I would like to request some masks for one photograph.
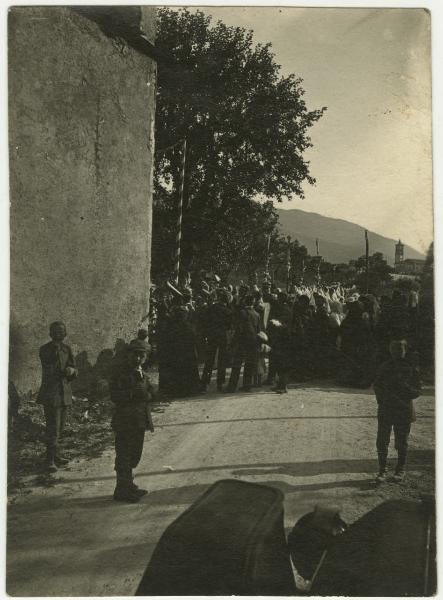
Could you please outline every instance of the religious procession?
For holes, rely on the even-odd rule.
[[[377,367],[389,358],[389,344],[396,340],[405,340],[408,348],[408,359],[418,364],[420,338],[418,329],[419,295],[414,289],[405,294],[396,289],[391,297],[360,293],[355,287],[329,286],[293,286],[287,292],[265,279],[261,287],[242,283],[236,286],[226,284],[215,274],[200,273],[201,280],[178,289],[168,281],[163,287],[153,289],[150,321],[152,328],[150,336],[158,363],[160,392],[166,395],[187,395],[207,391],[215,366],[217,391],[231,393],[237,390],[243,365],[242,391],[249,392],[254,388],[271,385],[276,393],[287,393],[289,381],[302,382],[320,378],[334,379],[340,385],[367,388],[373,383]],[[227,368],[231,374],[227,380]]]

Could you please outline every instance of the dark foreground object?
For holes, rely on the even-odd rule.
[[[206,493],[167,528],[157,545],[135,595],[151,596],[158,595],[295,595],[296,591],[283,527],[283,495],[279,490],[266,486],[234,480],[221,480],[209,488]]]
[[[337,538],[336,542],[329,550],[322,566],[310,591],[311,595],[330,596],[429,596],[436,593],[436,575],[435,508],[433,500],[418,502],[403,500],[386,501],[350,526],[347,532]]]

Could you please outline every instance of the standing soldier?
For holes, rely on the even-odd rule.
[[[393,479],[398,482],[404,479],[409,436],[412,424],[416,419],[413,400],[419,397],[421,392],[421,384],[418,369],[414,360],[407,357],[407,342],[403,340],[396,340],[391,342],[389,347],[391,358],[380,366],[373,385],[378,405],[378,426],[376,444],[379,466],[379,472],[376,478],[377,484],[386,481],[388,450],[392,428],[394,431],[395,445],[398,455],[398,459]]]
[[[67,334],[65,324],[59,321],[51,323],[49,330],[51,341],[41,347],[39,353],[42,366],[42,382],[39,392],[37,402],[43,405],[46,425],[46,445],[47,449],[46,456],[48,472],[56,472],[58,467],[67,464],[68,460],[60,455],[58,448],[58,443],[65,424],[67,408],[72,405],[72,395],[71,382],[77,375],[73,355],[70,347],[63,343]]]
[[[259,345],[257,335],[260,331],[260,318],[257,312],[253,309],[254,297],[250,294],[246,294],[243,298],[243,306],[238,313],[234,330],[234,338],[233,343],[235,347],[231,375],[227,389],[228,392],[235,392],[240,375],[241,367],[244,361],[243,384],[242,391],[250,392],[252,385],[252,379],[256,369]]]
[[[202,378],[203,390],[210,383],[215,357],[218,351],[217,366],[217,390],[222,392],[222,387],[225,382],[226,373],[227,353],[228,336],[232,326],[233,314],[232,309],[228,306],[229,302],[229,293],[225,290],[219,290],[217,293],[217,301],[207,307],[205,318],[207,343],[206,358]]]
[[[272,315],[273,317],[270,322],[271,346],[271,354],[273,366],[278,377],[278,381],[277,386],[273,389],[278,393],[287,393],[287,386],[292,365],[292,340],[290,330],[292,318],[292,308],[287,294],[283,292],[279,292],[277,301],[274,305]]]
[[[148,491],[138,488],[134,483],[132,470],[136,468],[141,458],[146,430],[154,431],[149,404],[153,398],[153,390],[147,375],[141,366],[146,362],[150,348],[148,343],[140,339],[133,339],[128,346],[126,360],[117,371],[111,380],[110,393],[115,409],[112,421],[112,427],[115,433],[115,467],[117,482],[114,494],[114,500],[133,503],[137,502]]]

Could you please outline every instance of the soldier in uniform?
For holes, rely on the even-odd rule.
[[[62,342],[67,334],[65,324],[58,321],[51,323],[49,330],[51,341],[41,347],[39,353],[42,366],[42,382],[39,392],[37,402],[43,405],[46,425],[46,457],[48,472],[55,472],[59,466],[66,465],[69,461],[60,454],[58,448],[58,443],[65,424],[67,408],[72,405],[72,395],[71,382],[77,375],[73,355],[70,347]]]
[[[273,306],[270,323],[271,347],[271,357],[273,366],[278,377],[278,382],[274,390],[276,393],[287,393],[287,386],[292,365],[292,340],[290,332],[292,317],[292,307],[287,294],[283,292],[279,292],[277,301]]]
[[[376,478],[377,483],[385,482],[388,451],[392,428],[394,431],[395,445],[398,455],[398,459],[394,475],[394,481],[400,481],[404,478],[409,436],[412,422],[416,420],[413,400],[419,397],[421,390],[421,384],[418,370],[414,357],[407,357],[407,342],[403,340],[395,340],[390,343],[390,350],[391,358],[380,366],[373,385],[378,405],[378,427],[376,444],[379,464],[379,472]]]
[[[260,331],[260,318],[257,312],[253,309],[254,297],[250,294],[246,294],[243,298],[242,303],[243,307],[239,309],[234,326],[234,337],[233,344],[235,348],[234,353],[232,370],[227,390],[229,392],[235,392],[240,375],[241,367],[244,361],[243,384],[242,391],[250,391],[252,386],[252,379],[256,369],[256,365],[258,358],[259,345],[257,335]]]
[[[227,291],[220,289],[217,293],[217,301],[207,307],[205,318],[207,344],[206,357],[202,378],[203,390],[210,382],[215,358],[217,353],[217,390],[222,392],[222,387],[225,382],[227,359],[227,354],[228,336],[232,327],[233,313],[232,309],[228,306],[229,302],[229,295]]]
[[[297,381],[304,381],[308,379],[312,376],[312,335],[314,312],[310,302],[309,296],[303,294],[298,297],[298,301],[293,305],[292,332],[295,363],[294,373]]]
[[[111,398],[115,406],[112,425],[115,435],[115,467],[117,482],[114,494],[114,500],[133,503],[138,502],[148,491],[138,488],[133,480],[133,471],[137,466],[141,458],[146,430],[154,431],[149,405],[153,398],[153,390],[147,375],[142,366],[146,361],[151,346],[145,341],[138,338],[131,341],[128,347],[126,360],[112,377],[110,386]]]

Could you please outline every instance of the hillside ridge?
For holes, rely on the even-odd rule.
[[[312,255],[316,253],[315,239],[319,238],[319,252],[325,260],[334,263],[346,263],[353,259],[357,259],[365,253],[364,227],[341,218],[327,217],[318,213],[304,211],[300,209],[276,209],[279,216],[279,227],[283,235],[289,235],[294,239],[298,239],[300,243],[306,246],[308,253]],[[394,265],[395,245],[398,241],[376,233],[368,229],[369,245],[370,254],[381,252],[389,264]],[[424,254],[405,243],[404,259],[425,259]]]

